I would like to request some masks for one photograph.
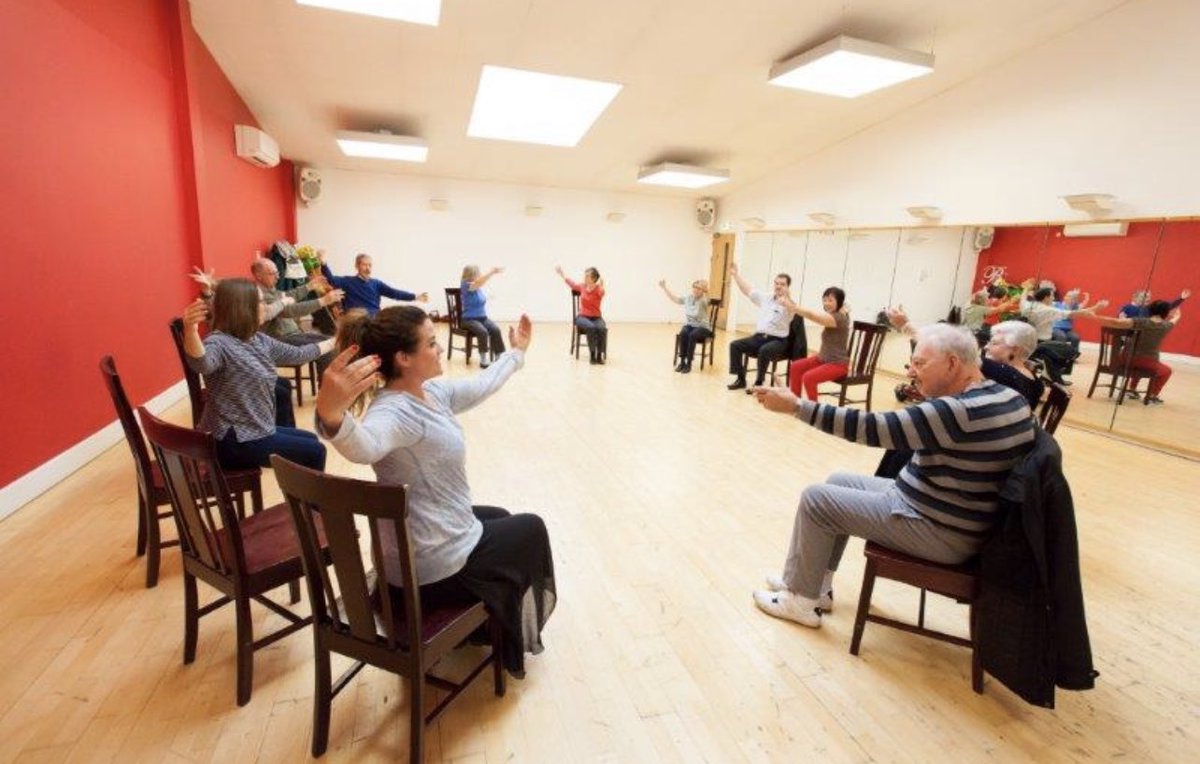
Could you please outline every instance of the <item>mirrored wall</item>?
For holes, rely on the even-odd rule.
[[[1187,290],[1200,288],[1200,221],[1141,221],[1098,229],[1066,229],[1061,225],[997,227],[991,236],[968,227],[945,227],[825,231],[751,232],[739,244],[739,260],[744,277],[754,285],[769,285],[774,273],[788,273],[793,279],[793,297],[803,306],[819,309],[821,291],[835,285],[844,288],[853,319],[871,321],[887,305],[903,305],[913,321],[922,324],[945,319],[953,307],[966,305],[974,291],[998,277],[1014,285],[1032,277],[1063,292],[1078,288],[1092,303],[1109,300],[1099,314],[1116,318],[1137,292],[1150,292],[1150,300],[1176,301]],[[1160,359],[1172,372],[1159,396],[1163,403],[1144,403],[1149,379],[1141,380],[1136,394],[1118,405],[1119,389],[1110,397],[1104,385],[1110,376],[1096,373],[1100,334],[1099,322],[1076,317],[1073,328],[1080,335],[1080,355],[1071,374],[1073,398],[1066,417],[1070,423],[1116,434],[1142,443],[1200,457],[1200,448],[1191,434],[1200,419],[1200,315],[1194,310],[1200,298],[1181,303],[1182,318],[1162,339]],[[910,352],[907,337],[889,333],[878,368],[886,374],[902,376]],[[756,309],[746,300],[739,300],[734,320],[740,329],[752,330]],[[818,332],[810,326],[809,347],[815,347]]]

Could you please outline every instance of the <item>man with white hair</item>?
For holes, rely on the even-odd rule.
[[[919,330],[908,373],[927,399],[918,405],[892,412],[872,413],[799,399],[784,388],[756,388],[757,399],[769,410],[792,415],[811,426],[852,441],[876,447],[913,450],[914,455],[895,480],[836,472],[826,482],[805,488],[800,501],[782,576],[767,576],[767,589],[754,592],[754,603],[768,614],[812,627],[820,627],[822,614],[832,608],[832,578],[851,534],[936,563],[959,564],[975,554],[991,531],[999,505],[999,492],[1010,471],[1032,447],[1036,433],[1027,402],[1018,392],[982,377],[977,341],[965,328],[939,323]]]

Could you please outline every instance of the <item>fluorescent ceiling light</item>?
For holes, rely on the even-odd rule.
[[[619,84],[484,65],[468,128],[468,136],[556,146],[574,147],[580,141],[622,88]]]
[[[426,162],[428,147],[424,140],[413,137],[395,135],[383,132],[378,133],[349,131],[338,131],[337,142],[343,153],[348,156],[416,162]]]
[[[437,26],[439,22],[441,0],[296,0],[298,4],[372,16],[432,26]]]
[[[638,174],[637,181],[646,184],[688,188],[700,188],[727,181],[730,175],[728,170],[706,168],[669,162],[641,169]]]
[[[933,71],[934,55],[896,48],[842,35],[785,61],[774,64],[770,71],[769,82],[776,85],[848,98],[855,97],[927,74]]]

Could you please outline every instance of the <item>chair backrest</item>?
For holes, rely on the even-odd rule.
[[[797,314],[793,316],[790,322],[785,352],[788,360],[795,360],[807,356],[807,334],[803,317]]]
[[[144,430],[157,458],[172,505],[183,554],[219,575],[229,578],[246,569],[245,556],[239,529],[239,522],[224,475],[217,461],[214,440],[212,434],[167,423],[150,414],[145,407],[139,407],[138,412]]]
[[[888,330],[888,326],[855,320],[848,345],[849,364],[847,374],[847,379],[862,378],[869,378],[874,375],[884,338]]]
[[[295,523],[315,624],[371,645],[385,645],[392,650],[405,643],[410,648],[421,645],[421,628],[419,586],[415,585],[415,563],[405,524],[408,512],[405,486],[387,486],[360,480],[332,476],[272,455],[271,462]],[[397,621],[390,596],[381,591],[377,599],[382,610],[384,634],[378,632],[370,580],[364,564],[362,541],[355,522],[357,517],[365,518],[368,531],[366,537],[374,570],[383,578],[384,556],[380,533],[388,524],[395,528],[404,596],[404,634],[395,634]],[[321,517],[331,567],[326,565],[315,518]]]
[[[581,295],[580,289],[571,288],[572,300],[572,323],[579,316]]]
[[[154,495],[151,483],[151,459],[139,425],[130,404],[115,366],[115,361],[111,355],[105,355],[100,362],[100,371],[117,412],[126,440],[132,453],[138,482],[143,496],[148,500]]]
[[[447,311],[451,329],[459,331],[462,327],[462,296],[460,287],[446,287],[445,291],[447,306]]]
[[[1038,414],[1038,419],[1043,429],[1050,434],[1054,434],[1060,421],[1063,417],[1071,399],[1071,393],[1066,387],[1058,383],[1051,383],[1047,397]]]
[[[1134,347],[1139,332],[1135,329],[1122,329],[1110,327],[1102,327],[1097,367],[1099,371],[1111,373],[1122,373],[1128,359],[1124,357],[1124,349]]]
[[[710,299],[708,305],[708,324],[711,330],[715,332],[717,328],[717,321],[719,312],[722,305],[721,299]]]
[[[193,426],[197,426],[202,418],[206,395],[200,374],[192,370],[187,364],[183,336],[183,322],[179,316],[170,321],[169,326],[173,341],[175,345],[187,385],[192,412]]]

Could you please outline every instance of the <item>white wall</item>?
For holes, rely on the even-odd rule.
[[[602,310],[610,321],[680,321],[680,308],[665,299],[656,283],[664,277],[676,293],[682,293],[693,278],[707,278],[712,238],[695,224],[694,200],[517,186],[420,177],[323,170],[321,201],[297,211],[298,241],[325,248],[333,272],[351,274],[356,252],[372,254],[375,276],[396,287],[430,294],[430,307],[445,312],[444,287],[458,285],[463,265],[502,266],[507,270],[487,284],[489,316],[507,322],[527,311],[534,320],[569,321],[570,304],[565,287],[553,271],[558,263],[577,281],[587,266],[598,267],[609,289]],[[431,197],[449,200],[449,210],[439,213],[428,208]],[[626,213],[622,223],[607,222],[606,215],[614,210]],[[544,209],[538,218],[524,214],[529,203]]]
[[[907,111],[720,200],[722,221],[736,221],[749,216],[764,218],[770,227],[812,228],[809,212],[825,211],[837,214],[839,228],[911,224],[904,207],[935,204],[945,210],[944,224],[1016,223],[1080,218],[1057,197],[1071,193],[1100,192],[1115,194],[1120,202],[1113,217],[1191,216],[1200,213],[1200,152],[1195,131],[1200,119],[1200,3],[1195,0],[1140,0],[1122,6],[1072,32],[1022,54]]]

